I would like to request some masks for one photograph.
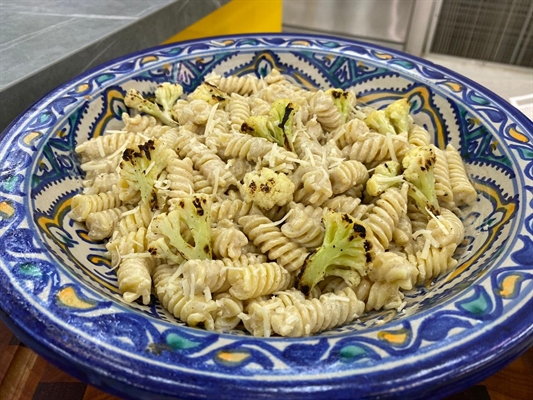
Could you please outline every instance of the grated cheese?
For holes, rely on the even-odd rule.
[[[123,218],[129,215],[135,214],[135,213],[139,211],[140,207],[141,206],[136,206],[136,207],[130,210],[126,211],[121,214],[121,218]]]
[[[330,157],[330,163],[328,168],[330,169],[334,169],[340,167],[345,160],[344,158],[338,157]]]
[[[299,318],[293,314],[290,314],[286,319],[284,325],[287,325],[291,327],[294,327],[295,323],[297,323],[299,320]]]
[[[140,132],[137,132],[137,136],[138,136],[145,140],[145,141],[149,141],[150,139],[151,138],[147,136]]]
[[[423,235],[426,240],[429,241],[432,246],[438,248],[441,244],[432,236],[432,232],[429,230],[425,229],[421,229],[413,233],[412,237],[416,240],[419,236]]]
[[[243,312],[242,312],[237,315],[238,319],[239,318],[243,321],[248,321],[252,318],[249,315]]]
[[[292,213],[293,211],[293,209],[291,209],[283,218],[277,221],[269,223],[261,224],[258,226],[265,227],[271,227],[279,225],[286,221]]]
[[[183,280],[181,283],[183,291],[184,298],[190,298],[190,288],[189,283],[187,280]]]
[[[205,127],[204,136],[209,136],[213,130],[214,127],[219,120],[216,120],[214,117],[217,109],[219,105],[219,103],[217,103],[211,108]]]
[[[181,268],[178,268],[169,279],[168,282],[172,282],[177,281],[182,274],[182,272]]]
[[[309,159],[311,166],[316,167],[316,161],[315,161],[313,153],[312,153],[310,148],[306,147],[304,147],[304,150],[306,154]]]
[[[307,167],[311,165],[309,161],[304,160],[300,159],[287,159],[287,161],[298,164],[302,166],[303,166]]]
[[[263,333],[264,337],[270,337],[271,331],[269,314],[267,309],[265,308],[267,307],[260,307],[263,320]]]
[[[191,273],[190,276],[189,289],[189,299],[192,300],[194,299],[196,282],[196,278],[194,273]],[[184,282],[187,282],[187,280],[184,280]]]
[[[102,158],[103,158],[106,156],[102,141],[103,141],[102,136],[101,136],[96,139],[96,140],[99,153]]]
[[[160,190],[169,190],[171,185],[171,181],[167,179],[162,179],[164,180],[156,180],[154,183],[154,187]]]
[[[337,132],[330,139],[336,142],[337,142],[339,138],[340,138],[346,134],[346,128],[342,127],[340,128],[339,128]]]
[[[143,252],[139,253],[131,253],[121,256],[122,260],[133,258],[149,258],[154,257],[148,252]]]
[[[269,166],[274,166],[276,161],[276,159],[279,153],[279,148],[277,144],[274,144],[274,145],[268,154],[267,153],[268,158],[268,162]]]
[[[119,267],[122,259],[122,257],[119,251],[117,249],[117,255],[118,257],[117,262],[113,267],[112,265],[111,270],[114,270]]]
[[[80,166],[82,170],[87,171],[93,171],[107,168],[108,164],[109,163],[104,162],[90,161],[86,163],[85,163]]]
[[[212,294],[210,288],[207,286],[204,290],[205,301],[208,302],[211,300],[212,300]]]
[[[214,180],[212,193],[215,195],[218,193],[218,189],[220,176],[220,169],[216,169],[214,172],[215,178]]]
[[[155,166],[155,161],[151,161],[151,162],[144,172],[144,174],[145,176],[149,174],[150,170]]]
[[[385,136],[386,145],[388,149],[389,153],[390,156],[393,161],[398,162],[397,155],[396,157],[392,136],[390,132],[387,132],[387,133]]]
[[[450,233],[443,223],[441,222],[437,216],[436,216],[426,207],[425,209],[433,220],[435,220],[435,221],[443,233],[444,233],[447,237]]]
[[[115,152],[106,157],[108,159],[112,159],[118,156],[123,154],[123,153],[131,142],[129,138],[128,140],[123,143]]]
[[[427,259],[429,255],[429,251],[431,246],[431,243],[429,239],[426,239],[423,249],[421,253],[420,257],[425,260]]]

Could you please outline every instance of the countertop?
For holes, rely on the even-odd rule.
[[[15,118],[35,101],[62,83],[93,67],[120,56],[159,44],[229,2],[229,0],[74,0],[18,0],[0,2],[0,133]]]

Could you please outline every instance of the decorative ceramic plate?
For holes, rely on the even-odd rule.
[[[511,361],[533,343],[533,124],[504,100],[466,78],[421,59],[375,45],[321,36],[264,35],[223,37],[173,44],[143,51],[102,65],[54,90],[19,117],[0,138],[0,305],[3,319],[28,346],[77,377],[112,393],[139,398],[196,397],[224,399],[275,398],[287,399],[376,397],[386,398],[443,397],[479,381]],[[73,149],[78,144],[120,126],[124,95],[131,86],[147,94],[163,81],[178,81],[189,93],[210,73],[265,76],[273,67],[290,76],[292,81],[309,89],[335,87],[354,89],[360,101],[378,108],[400,97],[408,97],[416,123],[426,126],[440,148],[451,142],[461,153],[478,194],[478,202],[463,215],[467,238],[457,251],[461,261],[455,270],[432,283],[407,293],[405,310],[374,312],[353,323],[325,333],[305,338],[257,338],[234,332],[220,334],[186,327],[168,314],[154,300],[150,306],[123,303],[117,290],[116,277],[104,255],[104,243],[90,241],[84,228],[68,217],[71,198],[81,190],[82,171]]]

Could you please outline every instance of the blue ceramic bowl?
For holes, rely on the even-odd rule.
[[[2,318],[28,346],[75,376],[112,393],[134,398],[214,398],[219,399],[280,398],[286,399],[443,397],[465,388],[497,371],[533,344],[533,124],[507,102],[477,84],[446,69],[407,54],[374,45],[330,37],[295,35],[228,36],[173,44],[143,51],[102,65],[57,88],[20,116],[0,138],[0,305]],[[469,174],[479,194],[477,204],[465,214],[466,240],[459,250],[460,264],[454,271],[408,293],[405,312],[387,311],[371,313],[358,321],[323,334],[304,338],[257,338],[232,332],[221,334],[186,327],[169,316],[155,301],[151,306],[127,305],[120,301],[114,273],[103,256],[104,244],[89,241],[84,228],[69,219],[70,200],[81,188],[81,171],[73,147],[89,138],[119,127],[125,91],[131,86],[148,93],[163,81],[178,81],[191,92],[207,73],[266,75],[273,67],[292,77],[293,81],[307,88],[332,87],[353,88],[362,102],[378,107],[400,97],[409,97],[415,121],[428,127],[439,147],[451,142],[463,155]]]

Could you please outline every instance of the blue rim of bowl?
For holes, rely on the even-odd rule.
[[[387,386],[381,394],[387,397],[398,397],[408,395],[422,395],[422,390],[434,393],[439,388],[439,397],[455,392],[476,382],[512,360],[532,344],[533,318],[525,320],[523,315],[515,316],[506,322],[506,326],[521,326],[520,330],[510,330],[510,337],[503,348],[497,339],[484,338],[484,352],[479,352],[468,343],[454,349],[462,356],[449,360],[450,365],[442,376],[418,376],[406,383],[401,379],[405,376],[392,376]],[[153,383],[148,376],[136,381],[132,370],[117,368],[114,358],[108,360],[87,358],[91,346],[79,359],[76,350],[69,347],[61,348],[48,340],[39,340],[32,336],[33,329],[47,321],[40,321],[40,315],[24,304],[19,304],[30,316],[20,315],[16,318],[1,315],[11,329],[46,358],[68,370],[75,366],[71,371],[77,377],[86,380],[109,391],[126,394],[134,382],[138,394],[148,393]],[[321,35],[258,34],[256,35],[241,35],[219,36],[154,47],[115,59],[94,68],[60,86],[43,97],[30,107],[5,130],[0,139],[2,141],[15,134],[16,128],[23,123],[24,116],[37,110],[41,104],[45,103],[57,93],[90,75],[120,62],[164,49],[209,41],[226,40],[245,38],[255,39],[269,37],[296,40],[314,39],[367,47],[388,53],[440,71],[475,90],[490,99],[522,125],[531,128],[529,135],[533,130],[533,126],[526,117],[503,99],[472,81],[438,65],[396,50],[362,42]],[[256,389],[266,394],[286,393],[298,397],[308,397],[313,390],[319,393],[325,389],[329,395],[337,397],[352,397],[355,393],[349,391],[359,389],[365,397],[372,394],[359,385],[362,383],[331,382],[332,375],[322,379],[306,389],[292,383],[293,387],[280,387],[262,383],[253,382],[245,387],[246,391],[242,392],[242,382],[225,382],[224,388],[231,388],[241,390],[241,394],[257,393]],[[8,291],[13,289],[4,275],[0,274],[0,279],[4,292],[3,298],[16,299],[17,293]],[[409,371],[417,376],[424,368],[433,369],[434,357],[430,357],[425,363],[417,362],[417,367],[420,371]],[[169,389],[175,388],[176,382],[183,387],[189,386],[181,378],[176,381],[154,382],[162,386],[168,385]],[[184,397],[201,393],[202,382],[198,382],[196,387],[191,386],[190,390],[183,393]],[[132,375],[130,379],[109,375],[112,370]],[[5,312],[10,311],[15,312],[11,305],[1,304]],[[86,375],[88,369],[97,374],[99,378],[95,379]],[[456,368],[462,372],[450,374],[451,370]],[[469,360],[465,362],[465,355],[470,355]],[[522,207],[522,215],[525,214],[526,207]],[[58,343],[65,345],[64,341]]]

